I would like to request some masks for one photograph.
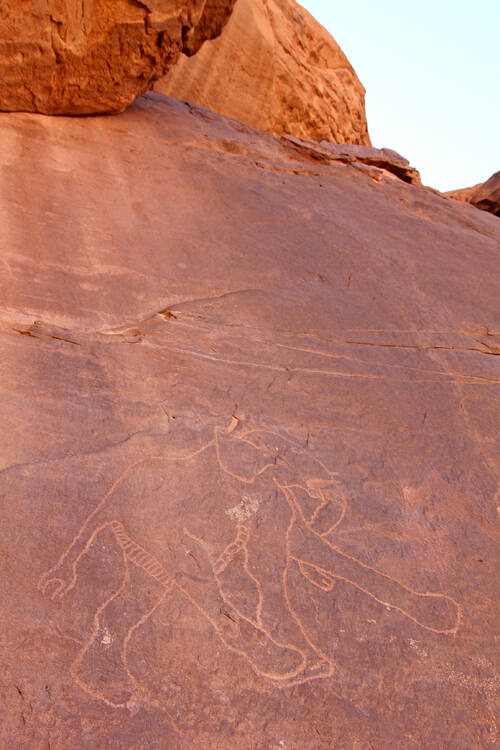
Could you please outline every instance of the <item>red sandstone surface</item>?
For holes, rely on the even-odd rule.
[[[274,137],[194,106],[149,93],[117,117],[53,118],[21,113],[0,115],[0,238],[1,498],[1,748],[164,750],[361,750],[494,748],[498,742],[495,709],[498,607],[499,264],[500,226],[497,217],[448,200],[416,184],[406,162],[392,152],[330,150],[330,146]]]
[[[460,201],[469,203],[477,208],[490,212],[497,216],[500,216],[500,170],[491,176],[485,183],[480,183],[472,187],[443,193],[446,197],[453,198]]]
[[[370,145],[364,103],[365,90],[348,60],[332,36],[303,8],[294,0],[237,0],[231,17],[219,38],[206,43],[195,57],[181,56],[177,64],[154,87],[160,92],[180,99],[194,102],[258,128],[281,135],[288,134],[311,139]]]
[[[461,202],[470,203],[470,199],[473,194],[475,190],[482,186],[483,183],[479,183],[475,185],[467,188],[463,188],[455,190],[445,192],[442,194],[446,197],[452,198]]]
[[[477,208],[488,211],[500,217],[500,170],[491,176],[486,182],[479,185],[470,198],[470,202]]]
[[[181,53],[194,54],[205,40],[218,35],[231,12],[235,0],[3,0],[0,9],[0,110],[79,115],[122,111],[132,101],[147,90],[174,65]]]

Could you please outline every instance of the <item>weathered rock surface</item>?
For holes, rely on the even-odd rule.
[[[369,146],[350,144],[337,144],[323,141],[319,144],[292,136],[283,136],[283,140],[289,143],[300,152],[302,152],[316,160],[327,162],[332,161],[338,161],[361,168],[368,167],[368,173],[374,177],[379,169],[380,179],[383,171],[387,172],[408,183],[420,186],[422,185],[418,170],[411,166],[407,160],[395,151],[387,148],[379,149]]]
[[[444,193],[445,196],[457,200],[469,203],[479,209],[487,211],[497,216],[500,216],[500,170],[491,176],[485,183],[480,183],[470,188],[461,189]]]
[[[370,145],[364,105],[364,89],[343,52],[328,32],[294,0],[238,0],[232,15],[219,39],[206,43],[196,58],[181,57],[175,67],[154,87],[165,94],[196,103],[264,130],[277,134],[288,134],[311,139]]]
[[[477,208],[488,211],[500,217],[500,170],[491,176],[486,182],[478,186],[470,198],[470,202]]]
[[[232,9],[235,0],[73,0],[6,0],[0,9],[0,111],[29,111],[53,114],[88,114],[120,112],[139,95],[143,93],[176,62],[182,51],[193,55],[206,39],[211,39],[219,34]]]
[[[475,185],[467,188],[463,188],[451,191],[447,191],[442,193],[445,197],[450,198],[466,203],[470,203],[470,199],[476,189],[480,187],[484,183],[479,183]]]
[[[500,226],[496,217],[455,203],[375,167],[326,158],[196,107],[150,93],[117,118],[47,118],[26,113],[0,115],[0,300],[0,497],[1,748],[101,749],[360,750],[493,748],[498,741],[495,708],[498,607],[498,405],[500,334],[498,287]]]

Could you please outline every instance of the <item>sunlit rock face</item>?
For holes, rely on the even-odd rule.
[[[0,499],[0,655],[0,748],[211,750],[388,750],[495,747],[494,702],[498,588],[496,524],[498,519],[499,351],[498,283],[500,227],[497,217],[458,204],[419,186],[405,161],[394,152],[337,148],[266,134],[193,105],[148,93],[117,117],[55,118],[23,113],[0,114]]]
[[[306,11],[294,0],[237,0],[232,16],[220,38],[205,45],[196,58],[181,57],[175,67],[154,86],[157,90],[180,99],[194,102],[258,128],[278,134],[289,134],[312,139],[366,145],[370,145],[364,105],[364,89],[349,62],[331,35]]]
[[[0,110],[74,115],[119,112],[146,90],[176,62],[182,51],[192,55],[206,39],[211,39],[220,32],[231,11],[235,0],[5,0],[0,10]]]
[[[494,174],[484,183],[477,188],[471,196],[470,201],[477,208],[488,211],[500,217],[500,170]]]
[[[475,185],[467,188],[463,188],[455,190],[443,192],[443,195],[448,198],[452,198],[455,200],[466,203],[470,203],[470,199],[475,190],[482,186],[483,183],[479,183]]]
[[[500,216],[500,171],[495,173],[484,183],[480,183],[472,187],[451,191],[444,193],[445,196],[457,200],[464,202],[469,203],[479,209],[487,211],[497,216]]]

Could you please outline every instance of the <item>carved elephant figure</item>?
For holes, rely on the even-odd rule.
[[[345,512],[345,502],[337,477],[300,445],[270,430],[253,430],[240,435],[216,428],[213,438],[194,453],[141,458],[132,464],[119,476],[87,519],[53,568],[40,577],[39,588],[56,599],[62,597],[77,584],[78,563],[104,528],[112,531],[123,553],[124,580],[97,612],[93,634],[73,664],[73,674],[80,687],[113,706],[126,705],[135,691],[135,680],[127,665],[127,645],[134,631],[141,626],[173,589],[181,590],[212,625],[218,637],[230,649],[246,658],[258,674],[285,686],[332,675],[332,660],[321,652],[293,609],[288,592],[287,575],[294,559],[305,577],[316,586],[328,592],[337,578],[349,583],[386,606],[391,606],[424,627],[441,633],[455,632],[459,622],[458,604],[441,594],[418,593],[342,551],[333,543],[334,533]],[[149,608],[131,620],[126,602],[135,595],[128,568],[138,566],[157,583],[157,596]],[[106,648],[106,657],[115,676],[111,689],[94,687],[86,665],[95,659],[111,627],[113,648]],[[227,587],[225,573],[238,559],[240,566],[240,586],[256,592],[254,610],[238,606]]]

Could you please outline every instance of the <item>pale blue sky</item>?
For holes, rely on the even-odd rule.
[[[485,180],[494,172],[500,170],[500,0],[355,0],[298,0],[301,4],[327,28],[345,52],[367,91],[366,100],[369,131],[374,146],[395,148],[420,170],[424,183],[443,191],[472,185]]]

